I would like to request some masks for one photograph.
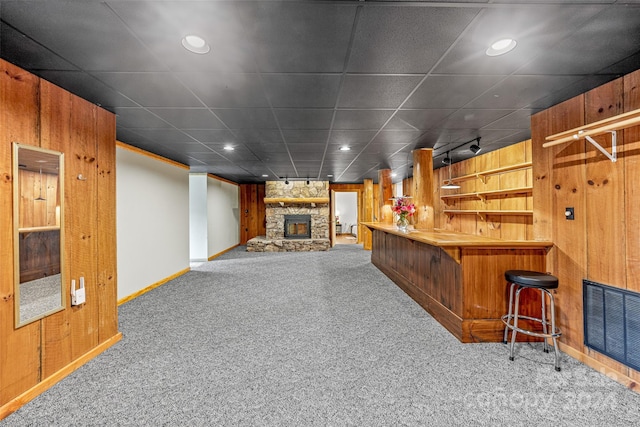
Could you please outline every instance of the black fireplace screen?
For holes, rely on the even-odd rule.
[[[311,238],[311,215],[285,215],[284,230],[284,237],[292,239],[299,238],[297,239]]]

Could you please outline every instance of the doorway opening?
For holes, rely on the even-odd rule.
[[[335,192],[335,233],[336,237],[335,244],[356,244],[358,241],[358,225],[359,221],[358,214],[358,192]]]

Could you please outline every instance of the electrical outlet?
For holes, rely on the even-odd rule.
[[[568,220],[573,220],[575,219],[574,214],[574,208],[572,207],[568,207],[566,208],[565,209],[565,218]]]

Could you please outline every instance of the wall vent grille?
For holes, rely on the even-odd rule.
[[[586,346],[612,358],[636,370],[640,370],[640,294],[583,279],[584,321],[584,342]]]

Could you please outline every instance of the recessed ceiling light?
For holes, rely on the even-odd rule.
[[[224,150],[229,151],[233,151],[234,149],[234,147],[230,145],[225,145],[223,148]]]
[[[262,174],[262,177],[267,177],[270,175],[266,174]]]
[[[497,56],[502,55],[512,50],[516,47],[516,41],[507,37],[506,39],[502,39],[492,43],[490,47],[486,51],[486,55],[491,56]]]
[[[194,53],[201,54],[205,54],[210,51],[210,47],[204,39],[198,36],[194,35],[187,35],[182,39],[182,43],[183,47],[190,51]]]
[[[393,173],[392,172],[391,177],[396,177],[397,175],[397,173]]]
[[[341,151],[349,151],[352,149],[348,146],[342,146],[338,149]]]
[[[327,174],[327,177],[333,177],[333,174]]]

